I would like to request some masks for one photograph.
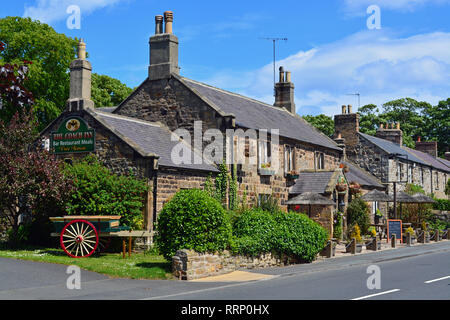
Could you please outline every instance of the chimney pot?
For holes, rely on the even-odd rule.
[[[291,73],[290,71],[286,71],[286,73],[285,82],[290,83],[291,81]]]
[[[83,41],[83,39],[80,39],[78,45],[78,59],[85,60],[86,58],[86,45]]]
[[[279,69],[279,81],[280,83],[284,83],[285,82],[284,78],[285,74],[284,72],[284,68],[281,66]]]
[[[346,105],[342,105],[342,114],[346,114],[347,105],[346,107]]]
[[[384,125],[382,122],[380,125],[380,129],[383,130],[384,129]]]
[[[348,113],[351,114],[352,112],[352,105],[348,105]]]
[[[159,15],[155,16],[155,34],[162,34],[163,32],[163,21],[164,17],[162,15]]]
[[[417,142],[421,142],[421,136],[419,136]]]
[[[396,129],[399,130],[400,130],[400,124],[398,121],[396,124]]]
[[[165,13],[164,11],[165,29],[165,33],[172,34],[173,32],[172,28],[173,22],[173,12],[171,11],[166,11]]]

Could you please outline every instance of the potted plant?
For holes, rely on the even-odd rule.
[[[359,194],[361,191],[361,186],[359,184],[355,182],[351,182],[349,186],[351,194]]]
[[[415,232],[412,227],[408,227],[405,232],[405,241],[403,242],[406,242],[406,238],[410,233],[411,237],[411,244],[413,244],[417,241],[416,240]]]
[[[287,179],[291,179],[294,180],[299,178],[299,173],[293,170],[291,171],[290,171],[286,173],[286,177]]]
[[[373,242],[376,238],[377,237],[377,233],[375,228],[376,227],[372,226],[367,230],[369,231],[368,238],[365,243],[366,247],[367,248],[371,246],[372,246]],[[380,250],[381,250],[381,241],[378,241],[377,244],[377,249]]]
[[[357,224],[355,224],[351,230],[350,239],[355,239],[356,241],[356,253],[361,253],[362,251],[363,243],[361,235],[361,231],[359,225]],[[346,251],[349,252],[352,250],[348,246]]]
[[[275,174],[275,170],[273,169],[271,169],[271,163],[263,163],[260,168],[259,170],[259,174],[263,176],[271,176]]]

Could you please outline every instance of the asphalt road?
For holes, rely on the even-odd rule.
[[[178,300],[348,300],[354,299],[367,300],[409,300],[413,299],[428,300],[450,300],[450,241],[444,241],[439,243],[346,257],[333,259],[311,264],[253,271],[274,275],[273,279],[258,281],[233,283],[229,282],[192,282],[184,281],[116,279],[82,270],[80,289],[67,289],[67,280],[70,275],[66,273],[67,266],[0,258],[0,299],[61,299],[80,300],[111,299]],[[372,274],[367,274],[367,267],[375,264],[380,270],[380,288],[371,290],[367,286],[367,280]]]

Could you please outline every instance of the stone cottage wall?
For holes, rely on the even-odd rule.
[[[298,263],[298,261],[287,256],[278,257],[271,254],[265,254],[255,257],[249,257],[237,255],[231,255],[229,251],[202,254],[191,250],[178,250],[172,260],[172,270],[175,277],[181,280],[191,280],[224,274],[240,269],[250,269],[263,268],[288,265],[292,263]]]

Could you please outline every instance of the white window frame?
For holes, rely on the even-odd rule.
[[[295,151],[294,147],[288,146],[290,145],[285,145],[284,151],[284,165],[285,173],[292,172],[290,171],[295,171],[295,156],[294,158]]]

